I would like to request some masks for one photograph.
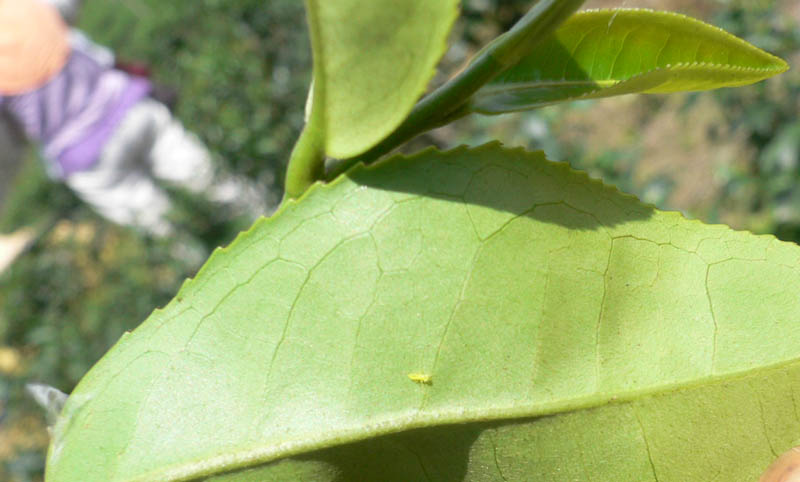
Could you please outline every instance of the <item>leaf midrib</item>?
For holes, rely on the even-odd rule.
[[[507,81],[503,84],[489,85],[481,89],[477,96],[488,96],[500,93],[539,89],[540,88],[581,86],[596,87],[600,89],[613,87],[620,84],[656,73],[673,70],[681,70],[685,71],[696,69],[721,70],[730,70],[738,72],[766,73],[771,72],[778,74],[786,71],[789,67],[766,67],[760,68],[739,66],[732,64],[719,64],[696,62],[678,63],[655,68],[632,76],[613,79],[581,80],[549,79],[521,82]]]
[[[478,95],[493,95],[506,92],[515,91],[536,89],[540,88],[582,86],[608,88],[630,79],[626,78],[624,79],[590,80],[547,80],[520,82],[511,82],[501,85],[491,85],[483,88]]]
[[[491,422],[538,418],[595,409],[603,406],[629,404],[641,399],[674,394],[694,389],[733,382],[800,365],[800,357],[776,363],[721,375],[713,375],[690,380],[653,386],[643,389],[601,395],[595,394],[557,402],[547,402],[521,406],[490,409],[471,410],[460,407],[423,412],[415,411],[405,414],[394,412],[384,419],[357,428],[328,431],[324,437],[314,437],[261,446],[242,452],[224,454],[194,462],[176,465],[164,471],[151,472],[131,480],[135,482],[143,482],[156,479],[162,480],[187,481],[209,476],[230,473],[267,464],[278,460],[335,446],[358,442],[368,439],[418,429],[455,424]]]

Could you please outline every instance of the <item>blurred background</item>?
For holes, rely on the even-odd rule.
[[[632,96],[596,101],[586,101],[514,115],[464,119],[411,142],[408,151],[431,143],[444,147],[499,139],[509,145],[545,150],[551,159],[566,161],[663,209],[680,210],[687,216],[761,233],[773,233],[783,240],[800,242],[800,56],[800,1],[786,0],[587,0],[586,7],[647,7],[677,11],[709,21],[787,60],[794,70],[752,87],[666,96]],[[135,328],[155,308],[167,304],[185,278],[193,275],[213,248],[228,243],[251,222],[180,191],[171,218],[181,232],[166,239],[153,239],[134,230],[110,224],[78,200],[65,186],[50,181],[32,151],[0,212],[0,235],[23,231],[21,256],[0,274],[0,481],[41,481],[47,440],[43,415],[21,392],[26,381],[42,381],[67,392],[124,331]],[[304,103],[310,75],[310,56],[301,1],[292,0],[87,0],[78,24],[98,43],[110,47],[120,60],[148,63],[154,80],[177,91],[176,116],[203,139],[222,168],[247,177],[269,189],[274,200],[280,199],[286,159],[302,125]],[[435,83],[444,81],[482,45],[514,23],[532,4],[532,0],[464,0],[461,17]]]

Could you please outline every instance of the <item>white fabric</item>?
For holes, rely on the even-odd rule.
[[[213,179],[213,170],[209,153],[195,135],[185,130],[179,121],[174,118],[165,105],[147,98],[132,107],[104,147],[96,164],[92,169],[73,174],[66,179],[66,183],[80,197],[107,218],[121,224],[138,226],[160,237],[171,233],[171,225],[165,217],[171,205],[166,194],[157,184],[156,179],[167,181],[195,192],[201,192],[209,187]]]
[[[74,50],[78,50],[87,55],[100,65],[109,69],[113,68],[115,64],[115,57],[112,51],[106,47],[93,42],[88,36],[78,29],[71,28],[69,32],[69,41],[70,45]]]

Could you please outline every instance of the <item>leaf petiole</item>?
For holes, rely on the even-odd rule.
[[[390,135],[368,151],[358,156],[336,162],[327,169],[325,179],[329,181],[335,178],[359,162],[370,163],[420,134],[448,123],[469,113],[463,106],[481,87],[498,75],[515,64],[524,56],[540,41],[553,31],[579,8],[586,0],[541,0],[507,32],[498,37],[481,50],[467,67],[453,78],[420,101],[401,125]]]

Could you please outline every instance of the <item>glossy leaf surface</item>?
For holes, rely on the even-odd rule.
[[[338,158],[351,157],[368,150],[392,131],[405,119],[435,73],[435,67],[446,48],[446,41],[450,28],[458,13],[458,0],[387,0],[378,2],[373,0],[306,0],[314,55],[314,89],[313,109],[320,109],[320,114],[311,118],[322,125],[313,127],[321,132],[326,155]]]
[[[679,14],[639,9],[581,11],[565,22],[548,41],[544,42],[518,64],[496,78],[477,93],[471,106],[474,111],[486,114],[496,114],[533,108],[564,101],[604,97],[634,93],[662,93],[704,90],[750,84],[785,71],[789,67],[783,61],[718,28]]]
[[[504,149],[495,144],[472,150],[432,151],[356,169],[327,186],[319,185],[218,252],[165,309],[157,311],[135,332],[124,337],[75,389],[55,430],[48,458],[47,481],[171,480],[215,476],[220,480],[415,480],[426,477],[461,480],[709,480],[753,480],[777,453],[797,444],[800,386],[800,248],[774,239],[687,220],[677,213],[659,212],[538,154]]]

